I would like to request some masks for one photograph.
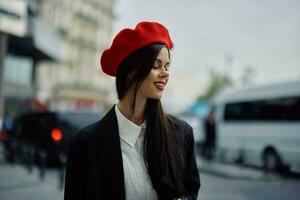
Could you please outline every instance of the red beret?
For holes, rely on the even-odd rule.
[[[161,43],[166,45],[170,50],[173,46],[173,43],[171,39],[168,31],[166,27],[159,23],[155,22],[141,22],[136,25],[135,29],[127,28],[120,31],[115,37],[110,47],[103,52],[101,56],[101,66],[103,71],[107,74],[112,76],[116,76],[118,67],[123,60],[132,53],[138,49],[150,44],[157,43]]]

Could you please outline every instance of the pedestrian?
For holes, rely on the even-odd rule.
[[[165,113],[160,100],[170,75],[170,50],[174,46],[168,31],[161,23],[142,21],[133,29],[127,28],[120,31],[115,37],[110,47],[101,54],[101,66],[104,73],[116,77],[116,88],[119,101],[101,120],[79,131],[72,139],[70,143],[66,170],[65,191],[65,200],[145,200],[171,200],[176,199],[195,200],[200,186],[199,176],[195,160],[193,131],[191,127],[185,122]]]
[[[205,120],[205,138],[203,148],[203,155],[207,160],[211,160],[214,158],[215,154],[215,150],[216,146],[215,147],[216,139],[216,133],[215,114],[215,108],[212,108],[208,114],[206,119]]]

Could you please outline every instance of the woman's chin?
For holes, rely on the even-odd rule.
[[[156,94],[158,95],[153,95],[149,97],[149,98],[157,100],[160,100],[162,98],[162,94]]]
[[[159,100],[162,98],[162,95],[158,95],[154,97],[154,99]]]

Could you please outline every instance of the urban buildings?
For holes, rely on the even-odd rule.
[[[103,74],[100,69],[99,60],[100,54],[110,41],[114,16],[113,11],[114,0],[0,0],[0,28],[1,38],[6,38],[6,50],[4,55],[2,71],[2,95],[5,103],[4,110],[5,115],[13,116],[18,112],[33,109],[53,109],[60,110],[64,109],[81,110],[90,110],[99,111],[110,105],[114,90],[113,80]],[[17,34],[9,30],[17,30],[23,27],[23,33]],[[23,8],[18,10],[19,7]]]
[[[110,97],[112,92],[114,92],[114,85],[112,80],[101,72],[99,62],[99,57],[103,49],[107,46],[112,34],[113,14],[113,0],[57,0],[45,1],[40,1],[40,16],[47,25],[59,32],[64,42],[63,59],[59,63],[47,62],[42,62],[38,69],[38,96],[40,100],[44,102],[49,101],[51,106],[56,109],[102,109],[110,104]]]

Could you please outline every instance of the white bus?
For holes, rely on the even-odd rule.
[[[217,144],[217,155],[220,160],[231,162],[235,162],[239,161],[245,164],[264,167],[267,170],[278,170],[290,168],[300,170],[300,80],[285,83],[261,86],[225,92],[219,95],[215,99],[216,124]]]

